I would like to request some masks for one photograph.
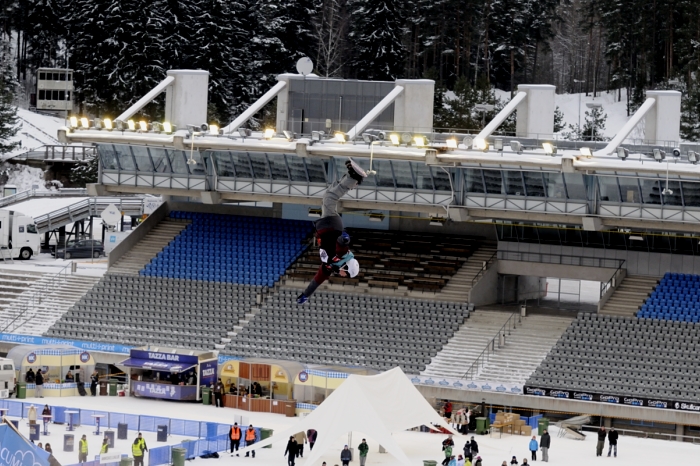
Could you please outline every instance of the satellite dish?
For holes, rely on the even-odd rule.
[[[112,226],[116,226],[120,221],[122,216],[121,212],[114,204],[110,204],[105,208],[101,214],[101,217],[106,224]]]
[[[310,74],[313,70],[313,63],[311,59],[307,57],[302,57],[297,61],[296,66],[298,73],[305,76]]]

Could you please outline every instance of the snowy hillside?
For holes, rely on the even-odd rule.
[[[21,146],[10,153],[2,155],[2,160],[28,151],[33,150],[45,145],[58,145],[57,134],[58,129],[66,125],[63,118],[52,117],[35,113],[18,107],[18,115],[21,128],[18,132],[10,141],[21,141]]]

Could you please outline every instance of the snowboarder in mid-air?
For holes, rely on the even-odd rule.
[[[353,254],[349,251],[350,237],[344,230],[342,219],[338,213],[338,202],[345,194],[359,185],[368,174],[352,160],[348,160],[345,164],[348,170],[348,175],[344,176],[338,184],[328,189],[323,196],[322,209],[322,217],[315,222],[316,236],[320,249],[321,264],[316,274],[303,293],[298,296],[297,300],[298,304],[304,304],[321,284],[334,274],[344,277],[355,277],[359,272],[359,265]]]

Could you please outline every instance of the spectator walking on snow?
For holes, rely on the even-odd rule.
[[[298,444],[294,436],[290,436],[285,450],[284,455],[286,455],[288,459],[288,466],[295,466],[295,459],[297,455]]]
[[[293,435],[297,443],[297,449],[296,456],[297,458],[301,456],[303,459],[303,455],[304,445],[307,441],[307,436],[305,432],[301,431]]]
[[[608,434],[609,448],[608,455],[606,456],[611,457],[611,453],[614,449],[614,457],[617,457],[617,448],[618,432],[613,428],[615,427],[611,427],[610,431]]]
[[[306,435],[307,433],[307,437],[309,445],[309,450],[312,451],[317,438],[317,431],[314,429],[308,429]]]

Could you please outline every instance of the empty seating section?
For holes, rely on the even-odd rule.
[[[281,287],[278,292],[270,296],[259,312],[222,352],[239,356],[294,360],[312,364],[341,365],[357,365],[383,370],[399,366],[407,373],[420,373],[468,316],[467,304],[463,304],[401,298],[379,297],[333,292],[317,291],[306,305],[300,307],[294,301],[300,290]]]
[[[690,322],[685,322],[590,314],[580,314],[540,365],[527,381],[526,386],[556,389],[577,390],[600,394],[657,398],[664,400],[695,401],[700,394],[700,358],[696,357],[700,349],[700,325]]]
[[[353,279],[330,278],[331,283],[364,283],[371,287],[395,288],[404,287],[409,290],[436,291],[441,289],[479,246],[479,240],[469,237],[347,228],[352,239],[351,248],[360,265],[361,273]],[[318,248],[313,247],[295,263],[288,275],[292,279],[310,280],[319,266]]]
[[[666,273],[656,288],[638,312],[636,317],[670,320],[696,323],[700,322],[700,276],[696,275],[677,273]]]
[[[140,346],[146,344],[203,349],[213,349],[213,344],[218,344],[256,302],[258,294],[262,292],[262,286],[197,281],[181,279],[108,274],[57,321],[45,335],[54,337],[80,339]]]
[[[250,217],[173,211],[170,215],[174,218],[191,220],[191,224],[140,271],[139,275],[255,285],[272,286],[307,246],[305,240],[312,231],[312,222],[258,217]]]

